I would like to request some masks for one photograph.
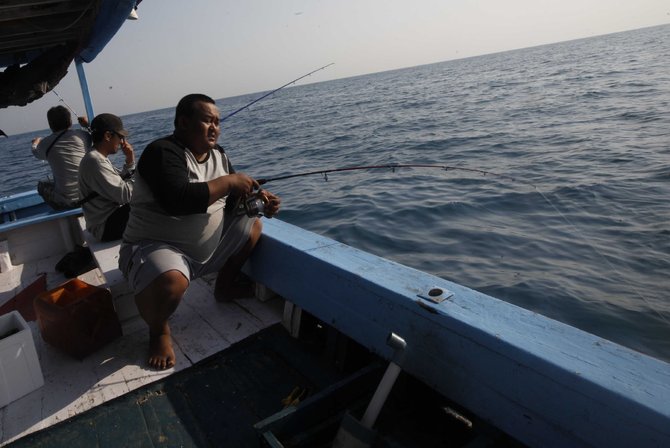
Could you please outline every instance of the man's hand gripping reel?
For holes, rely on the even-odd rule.
[[[265,209],[269,201],[263,190],[259,188],[259,190],[250,194],[243,199],[238,207],[237,213],[239,215],[245,214],[250,217],[264,216]]]

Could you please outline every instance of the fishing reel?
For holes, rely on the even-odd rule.
[[[258,190],[240,201],[237,210],[237,214],[240,215],[245,214],[250,217],[264,216],[265,207],[268,203],[268,199],[262,191],[263,190]]]

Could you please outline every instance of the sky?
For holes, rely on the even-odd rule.
[[[139,20],[126,22],[111,42],[93,62],[84,65],[95,113],[110,112],[119,116],[174,106],[183,95],[196,92],[204,93],[216,99],[271,90],[329,63],[333,65],[302,80],[300,84],[317,82],[498,52],[670,23],[670,2],[666,0],[274,0],[144,0],[138,7]],[[26,106],[0,109],[0,128],[9,135],[47,129],[46,114],[48,108],[62,103],[55,94],[50,93]],[[85,111],[74,64],[56,90],[66,103],[81,116]]]

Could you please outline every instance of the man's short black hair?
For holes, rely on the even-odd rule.
[[[54,132],[62,131],[68,129],[72,124],[71,114],[67,108],[61,105],[50,108],[47,113],[47,118],[49,125],[50,129]]]
[[[203,102],[211,104],[216,104],[214,100],[210,97],[206,95],[202,94],[190,94],[183,97],[179,102],[176,108],[174,123],[176,129],[179,116],[185,116],[189,118],[193,116],[195,112],[195,104],[199,102]]]

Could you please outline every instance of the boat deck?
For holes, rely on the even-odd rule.
[[[316,382],[321,375],[309,378],[286,366],[297,353],[287,351],[286,331],[276,326],[267,331],[260,333],[221,355],[205,362],[194,372],[189,371],[181,372],[145,388],[139,389],[44,432],[33,434],[11,445],[16,447],[49,446],[90,447],[111,446],[253,446],[258,437],[252,425],[258,421],[282,409],[282,398],[287,397],[295,385],[324,387]],[[109,382],[116,381],[112,376],[108,376]],[[254,350],[263,345],[263,351]],[[275,371],[270,377],[267,371]]]
[[[12,443],[12,447],[56,447],[67,446],[72,448],[177,446],[182,447],[249,447],[258,446],[315,448],[332,446],[345,409],[359,419],[383,371],[383,364],[373,358],[353,369],[347,369],[332,362],[336,352],[328,349],[329,332],[324,330],[302,339],[294,339],[281,325],[277,324],[261,331],[202,361],[193,366],[116,398],[48,429],[30,434]],[[455,413],[444,398],[407,375],[401,375],[375,424],[376,436],[373,446],[390,448],[495,446],[513,448],[522,448],[521,444],[479,422],[472,422]]]
[[[408,431],[410,443],[390,446],[446,446],[442,444],[418,444],[413,438],[428,431],[421,425],[430,422],[429,429],[446,427],[444,416],[451,415],[451,409],[488,433],[491,424],[530,446],[670,446],[668,402],[669,365],[603,339],[453,283],[370,254],[277,220],[266,220],[262,238],[244,270],[248,276],[288,300],[281,319],[293,334],[301,333],[305,321],[296,310],[307,310],[335,342],[329,351],[340,357],[339,337],[360,345],[368,354],[390,361],[395,355],[388,343],[390,333],[405,339],[408,349],[402,352],[402,375],[429,386],[428,394],[407,393],[406,403],[422,403],[415,431]],[[132,328],[132,304],[120,287],[115,306],[126,336],[79,363],[61,355],[35,337],[47,384],[39,390],[13,402],[0,412],[2,442],[10,441],[53,423],[47,434],[82,418],[78,412],[97,412],[105,399],[117,403],[132,393],[167,393],[173,372],[197,378],[208,355],[227,357],[226,350],[237,350],[234,341],[245,341],[266,323],[278,322],[283,302],[244,301],[219,305],[211,298],[212,277],[194,283],[172,321],[178,355],[178,366],[168,373],[143,370],[147,340],[143,324]],[[39,276],[60,259],[34,253],[53,253],[66,242],[53,243],[59,232],[76,242],[81,226],[60,220],[13,230],[0,252],[3,267],[0,282],[9,298],[31,284],[25,296],[34,297],[33,285],[51,289],[65,278]],[[266,424],[264,434],[282,433],[283,422],[295,429],[321,427],[323,422],[302,418],[291,425],[280,417]],[[105,281],[112,288],[111,275],[118,268],[112,249],[100,247],[100,251]],[[237,401],[219,400],[220,412],[247,406],[248,395],[234,392]],[[251,383],[270,384],[275,370],[259,362],[258,377],[245,379]],[[300,405],[294,410],[305,417],[320,416],[331,422],[333,413],[310,412],[312,408]],[[409,421],[401,408],[398,423],[386,426],[392,432]],[[201,383],[202,388],[182,393],[209,395],[208,382]],[[102,275],[93,270],[82,279],[92,284]],[[426,397],[440,397],[435,406],[425,407]],[[149,446],[160,444],[163,433],[156,433]],[[179,424],[179,420],[171,420],[165,412],[166,425]],[[24,255],[42,259],[34,266]],[[206,431],[219,431],[214,420]],[[170,401],[177,407],[182,400],[178,396]],[[435,439],[445,441],[443,434],[438,432]],[[50,446],[34,439],[36,446]],[[329,398],[339,399],[339,390]],[[42,229],[51,223],[51,232]],[[377,430],[385,419],[381,415]]]
[[[220,446],[331,447],[345,411],[360,419],[382,375],[387,363],[306,313],[296,339],[281,324],[285,300],[278,297],[265,301],[246,299],[217,304],[212,293],[215,276],[207,276],[192,283],[170,323],[178,364],[163,372],[145,368],[148,334],[142,321],[124,325],[124,335],[83,359],[78,361],[44,342],[36,321],[29,321],[45,385],[0,409],[0,446],[41,447],[179,446],[184,447]],[[402,372],[376,423],[376,447],[408,447],[467,446],[471,443],[516,448],[522,445],[476,418],[412,377]],[[68,280],[51,269],[61,257],[52,257],[0,274],[0,300],[5,301],[23,289],[32,297],[35,287],[51,289]],[[96,268],[78,277],[90,284],[99,284],[103,276]]]
[[[36,321],[29,322],[45,382],[44,386],[0,409],[0,444],[4,444],[63,421],[129,392],[183,370],[245,338],[281,320],[283,301],[277,298],[264,302],[253,299],[240,300],[228,303],[217,303],[212,296],[214,277],[210,276],[193,282],[171,320],[172,333],[177,360],[175,367],[164,371],[146,369],[146,355],[148,344],[148,333],[144,324],[140,319],[130,325],[124,325],[124,335],[81,361],[65,355],[43,341]],[[47,290],[67,280],[62,274],[53,272],[53,268],[60,257],[52,257],[38,262],[15,267],[12,271],[0,274],[0,299],[4,302],[39,278],[41,273],[47,273]],[[100,274],[96,269],[78,277],[90,284],[99,284]]]

